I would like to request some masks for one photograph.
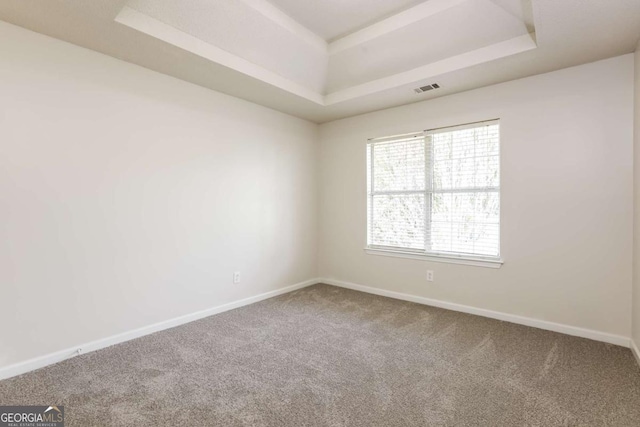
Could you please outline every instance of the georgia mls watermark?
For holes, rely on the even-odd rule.
[[[0,406],[0,427],[64,427],[64,406]]]

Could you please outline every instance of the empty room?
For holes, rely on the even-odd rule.
[[[215,426],[311,427],[534,426],[640,426],[640,0],[0,0],[0,427]]]

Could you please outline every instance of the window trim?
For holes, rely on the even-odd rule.
[[[428,253],[421,251],[415,252],[400,248],[394,249],[389,247],[375,246],[365,246],[364,250],[366,254],[371,255],[383,256],[418,260],[465,265],[497,269],[501,268],[505,261],[501,258],[491,258],[467,256],[448,254]]]
[[[500,269],[504,263],[502,256],[502,218],[500,219],[499,241],[500,253],[497,257],[476,255],[460,253],[436,252],[431,252],[426,249],[431,243],[425,242],[425,250],[414,250],[407,248],[397,248],[389,246],[369,245],[372,220],[369,204],[376,193],[373,188],[369,192],[369,188],[373,180],[373,158],[371,158],[371,168],[366,165],[367,210],[366,219],[366,227],[364,251],[369,255],[384,256],[473,266]],[[449,129],[456,130],[481,126],[485,124],[499,123],[501,119],[497,118],[449,126],[428,129],[421,132],[414,132],[378,138],[369,138],[366,142],[367,147],[373,143],[406,138],[426,138],[431,134],[442,129]],[[496,191],[501,199],[502,175],[501,172],[498,187],[466,189],[457,189],[453,192]],[[425,182],[425,190],[392,191],[391,193],[404,194],[415,194],[422,193],[426,196],[438,192],[452,192],[452,190],[429,190]],[[498,154],[502,166],[502,139],[501,135]],[[430,220],[430,207],[425,215],[425,223]],[[425,204],[430,203],[430,197],[425,197]],[[425,181],[430,179],[425,173]],[[500,217],[502,217],[502,209],[501,205]],[[388,194],[389,190],[381,193]],[[425,232],[425,240],[428,234]]]

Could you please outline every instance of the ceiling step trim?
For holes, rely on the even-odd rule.
[[[272,85],[320,105],[324,105],[324,96],[310,89],[292,81],[278,74],[228,52],[136,10],[125,6],[117,16],[115,21],[130,28],[173,45],[194,54]]]
[[[416,22],[420,21],[456,6],[470,0],[430,0],[425,2],[404,11],[329,43],[328,48],[328,53],[332,55],[354,47],[394,31],[396,31]]]
[[[307,43],[317,49],[321,52],[326,54],[328,51],[328,44],[326,40],[316,34],[295,20],[275,6],[266,0],[241,0],[246,4],[261,14]]]
[[[419,82],[432,79],[437,76],[495,60],[520,53],[537,48],[535,33],[530,33],[501,42],[415,68],[411,70],[375,80],[331,93],[325,96],[325,105],[331,105],[402,86],[411,85],[410,91]]]

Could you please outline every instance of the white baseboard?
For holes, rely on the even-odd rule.
[[[318,279],[312,279],[296,284],[247,298],[171,319],[105,338],[82,344],[60,351],[31,359],[1,368],[0,369],[0,380],[9,378],[35,370],[67,359],[78,355],[94,351],[157,332],[178,326],[220,313],[251,304],[312,285],[318,283]],[[77,353],[80,348],[82,353]]]
[[[417,303],[524,325],[608,343],[630,348],[640,365],[640,351],[635,343],[627,337],[571,326],[468,306],[449,302],[386,290],[328,278],[320,279],[312,279],[286,287],[208,309],[185,315],[102,339],[82,344],[63,350],[0,368],[0,380],[9,378],[19,375],[77,356],[80,348],[82,354],[94,351],[157,332],[168,329],[233,309],[248,305],[318,283],[323,283],[363,292]]]
[[[402,293],[357,284],[328,278],[320,278],[319,282],[327,284],[363,292],[422,304],[481,316],[565,334],[575,336],[586,338],[629,348],[631,345],[631,341],[628,337],[587,329],[526,317],[479,308]]]
[[[630,343],[631,345],[631,350],[639,366],[640,366],[640,350],[637,345],[632,339]]]

